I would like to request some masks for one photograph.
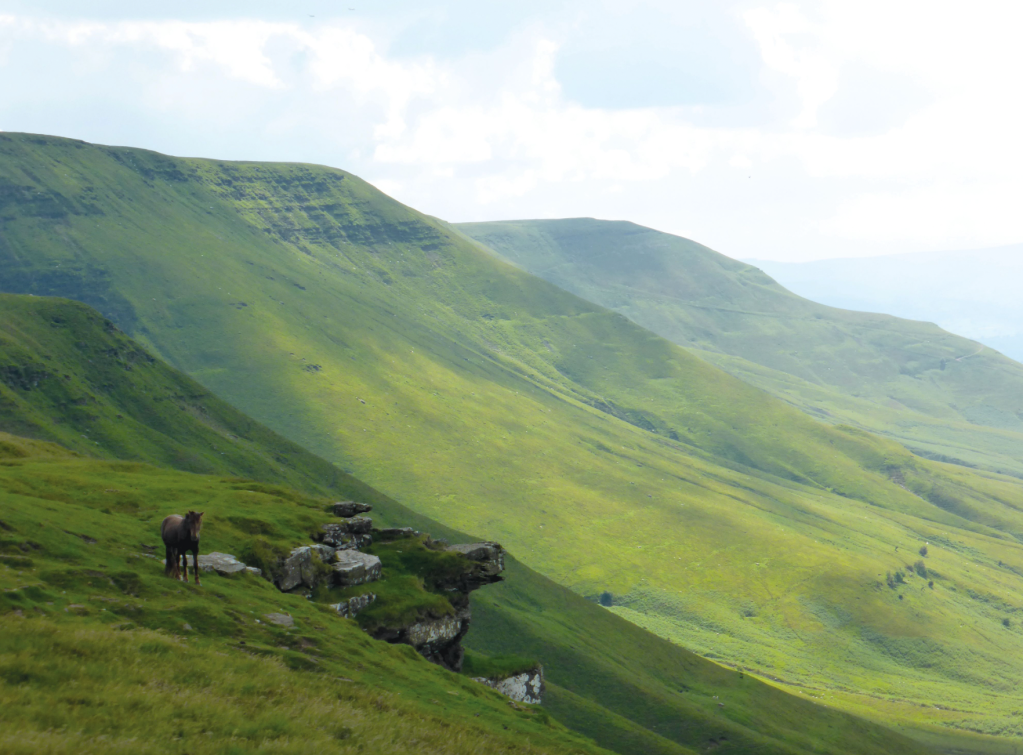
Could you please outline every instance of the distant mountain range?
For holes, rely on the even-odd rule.
[[[866,312],[882,312],[905,318],[936,323],[946,330],[971,338],[995,349],[1018,362],[1023,360],[1023,243],[1002,247],[977,250],[919,253],[850,259],[834,259],[800,263],[748,260],[794,293],[831,306]]]
[[[616,311],[738,377],[827,422],[850,424],[887,435],[925,455],[1023,475],[1023,366],[977,343],[928,323],[894,317],[884,307],[871,313],[838,309],[795,295],[757,268],[726,257],[696,242],[629,223],[583,219],[463,223],[456,227],[513,264],[586,299]]]

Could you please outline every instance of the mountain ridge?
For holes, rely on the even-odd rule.
[[[853,424],[886,435],[934,456],[1021,475],[1023,469],[1014,450],[1023,440],[1019,395],[1023,394],[1023,366],[929,323],[904,321],[888,315],[846,311],[808,301],[788,291],[756,267],[726,257],[698,243],[625,222],[569,219],[460,224],[455,228],[493,249],[498,256],[589,300],[619,312],[717,366],[825,421]]]

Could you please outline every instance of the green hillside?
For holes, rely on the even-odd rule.
[[[1015,686],[1023,671],[1023,634],[1012,620],[1019,609],[1023,489],[1018,479],[930,462],[862,431],[820,423],[613,313],[505,264],[440,223],[398,204],[350,174],[328,168],[174,159],[141,150],[98,147],[65,139],[1,134],[0,289],[89,301],[154,351],[251,416],[425,515],[466,532],[500,541],[527,566],[587,597],[611,592],[615,611],[709,657],[755,672],[794,692],[879,720],[941,745],[993,752],[1017,735]],[[537,628],[555,619],[537,609]],[[599,674],[579,672],[597,688]],[[926,561],[916,550],[930,542]]]
[[[456,542],[471,539],[412,512],[239,414],[178,372],[154,359],[87,306],[63,300],[0,294],[0,427],[18,427],[39,437],[56,437],[80,455],[46,442],[0,435],[0,511],[4,511],[0,547],[0,573],[23,585],[26,573],[44,574],[43,564],[54,562],[79,574],[120,569],[109,560],[110,551],[146,551],[138,543],[154,543],[155,524],[165,512],[193,507],[210,511],[205,548],[245,554],[252,531],[267,533],[284,549],[304,542],[323,508],[321,495],[352,497],[374,503],[373,519],[381,525],[412,526]],[[688,753],[712,742],[732,742],[725,751],[809,752],[822,741],[836,752],[873,753],[890,733],[739,676],[654,636],[558,586],[509,558],[507,582],[473,594],[474,610],[479,618],[468,638],[473,647],[494,656],[516,651],[542,661],[554,685],[545,706],[556,718],[620,753]],[[52,534],[56,541],[21,547],[32,527],[15,526],[16,517],[39,519],[40,505],[49,521],[65,521]],[[131,614],[140,627],[173,629],[167,615],[205,610],[163,597],[160,610],[143,621]],[[197,477],[137,463],[152,460],[177,468],[193,467],[200,457],[218,477]],[[300,601],[259,587],[263,613],[280,610],[277,600]],[[117,538],[97,537],[94,527],[111,516],[118,521]],[[233,475],[242,472],[264,483],[288,481],[306,492],[247,483]],[[72,592],[66,603],[104,606],[106,598]],[[159,595],[165,595],[167,584],[151,569],[139,574]],[[323,653],[349,655],[347,629]],[[69,555],[67,542],[81,535],[100,541]],[[0,610],[28,610],[16,590]],[[69,628],[44,625],[48,643],[65,636]],[[914,752],[908,741],[892,739],[889,752]],[[46,601],[36,596],[29,604],[53,618]],[[400,693],[409,678],[401,673],[388,686]],[[107,694],[100,682],[92,681],[95,705]],[[165,454],[168,447],[196,449],[194,455]],[[36,625],[13,624],[14,629],[36,631]],[[358,642],[360,654],[376,646]],[[727,713],[718,709],[718,700],[727,700]],[[394,665],[384,657],[382,675]],[[151,563],[127,556],[134,565]]]
[[[457,229],[497,252],[502,258],[577,295],[618,312],[740,378],[766,390],[825,422],[853,424],[886,435],[930,456],[1023,475],[1023,366],[976,342],[948,333],[933,324],[824,306],[792,294],[755,267],[733,260],[690,240],[624,222],[568,219],[459,224]]]
[[[259,521],[281,541],[300,541],[308,521],[324,516],[322,501],[233,478],[197,476],[136,463],[95,461],[0,434],[0,719],[0,749],[6,753],[175,753],[438,752],[607,753],[553,721],[541,708],[509,707],[507,698],[421,659],[412,648],[372,641],[353,623],[300,596],[280,594],[269,582],[248,574],[238,577],[205,576],[203,588],[165,578],[159,552],[158,524],[165,512],[202,505],[210,516],[208,539],[237,554],[247,547],[246,525]],[[276,612],[292,615],[294,628],[276,626],[265,617]]]

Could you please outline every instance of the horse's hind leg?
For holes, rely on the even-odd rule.
[[[165,569],[165,576],[172,576],[177,579],[178,563],[178,555],[174,548],[168,545],[166,546]]]

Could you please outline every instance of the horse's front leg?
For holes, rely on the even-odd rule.
[[[193,555],[193,563],[194,581],[196,586],[200,586],[199,573],[199,569],[197,560],[198,556],[198,547],[192,551]],[[186,555],[186,561],[187,559],[187,553]]]
[[[181,564],[181,568],[183,572],[183,581],[187,583],[188,581],[188,570],[187,551],[183,550],[180,555]]]

